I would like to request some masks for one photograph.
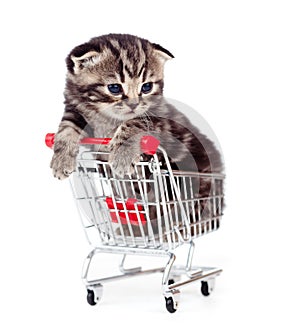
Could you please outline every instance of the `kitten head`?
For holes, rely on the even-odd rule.
[[[151,43],[147,40],[130,35],[116,34],[110,34],[91,39],[90,41],[77,47],[72,50],[66,60],[68,70],[67,81],[66,96],[80,97],[80,103],[86,103],[87,106],[93,106],[93,109],[115,119],[126,120],[133,118],[137,115],[143,114],[147,109],[153,96],[161,95],[163,91],[163,75],[164,65],[166,61],[174,57],[169,51],[157,44]]]

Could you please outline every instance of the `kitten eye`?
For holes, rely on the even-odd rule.
[[[152,90],[153,86],[153,83],[151,82],[147,82],[149,83],[145,83],[142,85],[141,92],[144,93],[148,93]]]
[[[119,84],[109,84],[108,87],[108,91],[109,89],[110,93],[117,95],[122,93],[123,91],[122,86]]]

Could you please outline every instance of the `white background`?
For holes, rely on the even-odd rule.
[[[209,335],[247,335],[274,334],[299,335],[299,185],[299,146],[300,32],[300,10],[298,1],[148,1],[70,1],[50,2],[28,0],[3,2],[0,9],[1,53],[1,208],[0,245],[1,276],[0,281],[1,335],[99,335],[107,332],[125,335],[137,335],[198,333]],[[201,113],[215,131],[222,146],[226,162],[226,210],[221,230],[199,240],[199,263],[223,267],[224,272],[217,280],[216,291],[208,299],[200,296],[198,284],[183,288],[178,312],[172,315],[166,312],[160,290],[160,277],[156,275],[109,284],[105,287],[103,301],[98,307],[89,307],[85,300],[85,290],[80,279],[82,261],[90,249],[85,239],[67,181],[54,181],[49,167],[52,152],[43,145],[45,132],[55,132],[63,112],[63,93],[65,74],[65,57],[73,47],[95,36],[111,32],[135,34],[161,44],[177,57],[166,65],[166,96],[186,103]],[[109,271],[115,259],[113,255],[104,255],[99,262],[103,271]]]

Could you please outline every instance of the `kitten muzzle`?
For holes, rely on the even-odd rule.
[[[139,100],[131,100],[127,102],[127,106],[131,108],[133,111],[139,104]]]

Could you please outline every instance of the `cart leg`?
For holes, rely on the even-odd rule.
[[[176,258],[175,254],[171,253],[169,255],[169,259],[165,268],[165,270],[163,274],[162,285],[163,293],[165,300],[166,304],[166,308],[168,312],[173,313],[177,311],[178,304],[179,300],[180,291],[176,288],[170,289],[170,278],[171,270]]]
[[[195,244],[192,240],[190,243],[190,246],[187,259],[186,268],[185,267],[186,272],[189,272],[191,270],[192,264],[194,253],[195,248]]]
[[[91,263],[91,262],[93,258],[99,251],[97,249],[93,249],[88,255],[84,261],[84,262],[82,270],[82,279],[86,286],[88,283],[88,276],[89,270]]]
[[[169,259],[165,268],[163,275],[162,284],[164,292],[166,287],[168,291],[169,290],[168,286],[168,282],[170,278],[170,275],[172,267],[176,259],[176,258],[175,254],[171,253],[169,253]]]
[[[195,268],[192,267],[193,257],[194,256],[195,244],[192,240],[190,243],[190,247],[188,253],[187,261],[185,269],[186,274],[189,278],[193,278],[202,274],[203,272],[204,271],[200,268],[199,267],[195,269]]]
[[[102,297],[103,291],[103,287],[101,283],[92,283],[94,284],[89,283],[88,279],[88,275],[91,263],[93,258],[96,254],[100,252],[98,249],[94,249],[89,253],[84,262],[82,272],[82,279],[87,289],[87,302],[91,305],[95,305],[99,302]]]

